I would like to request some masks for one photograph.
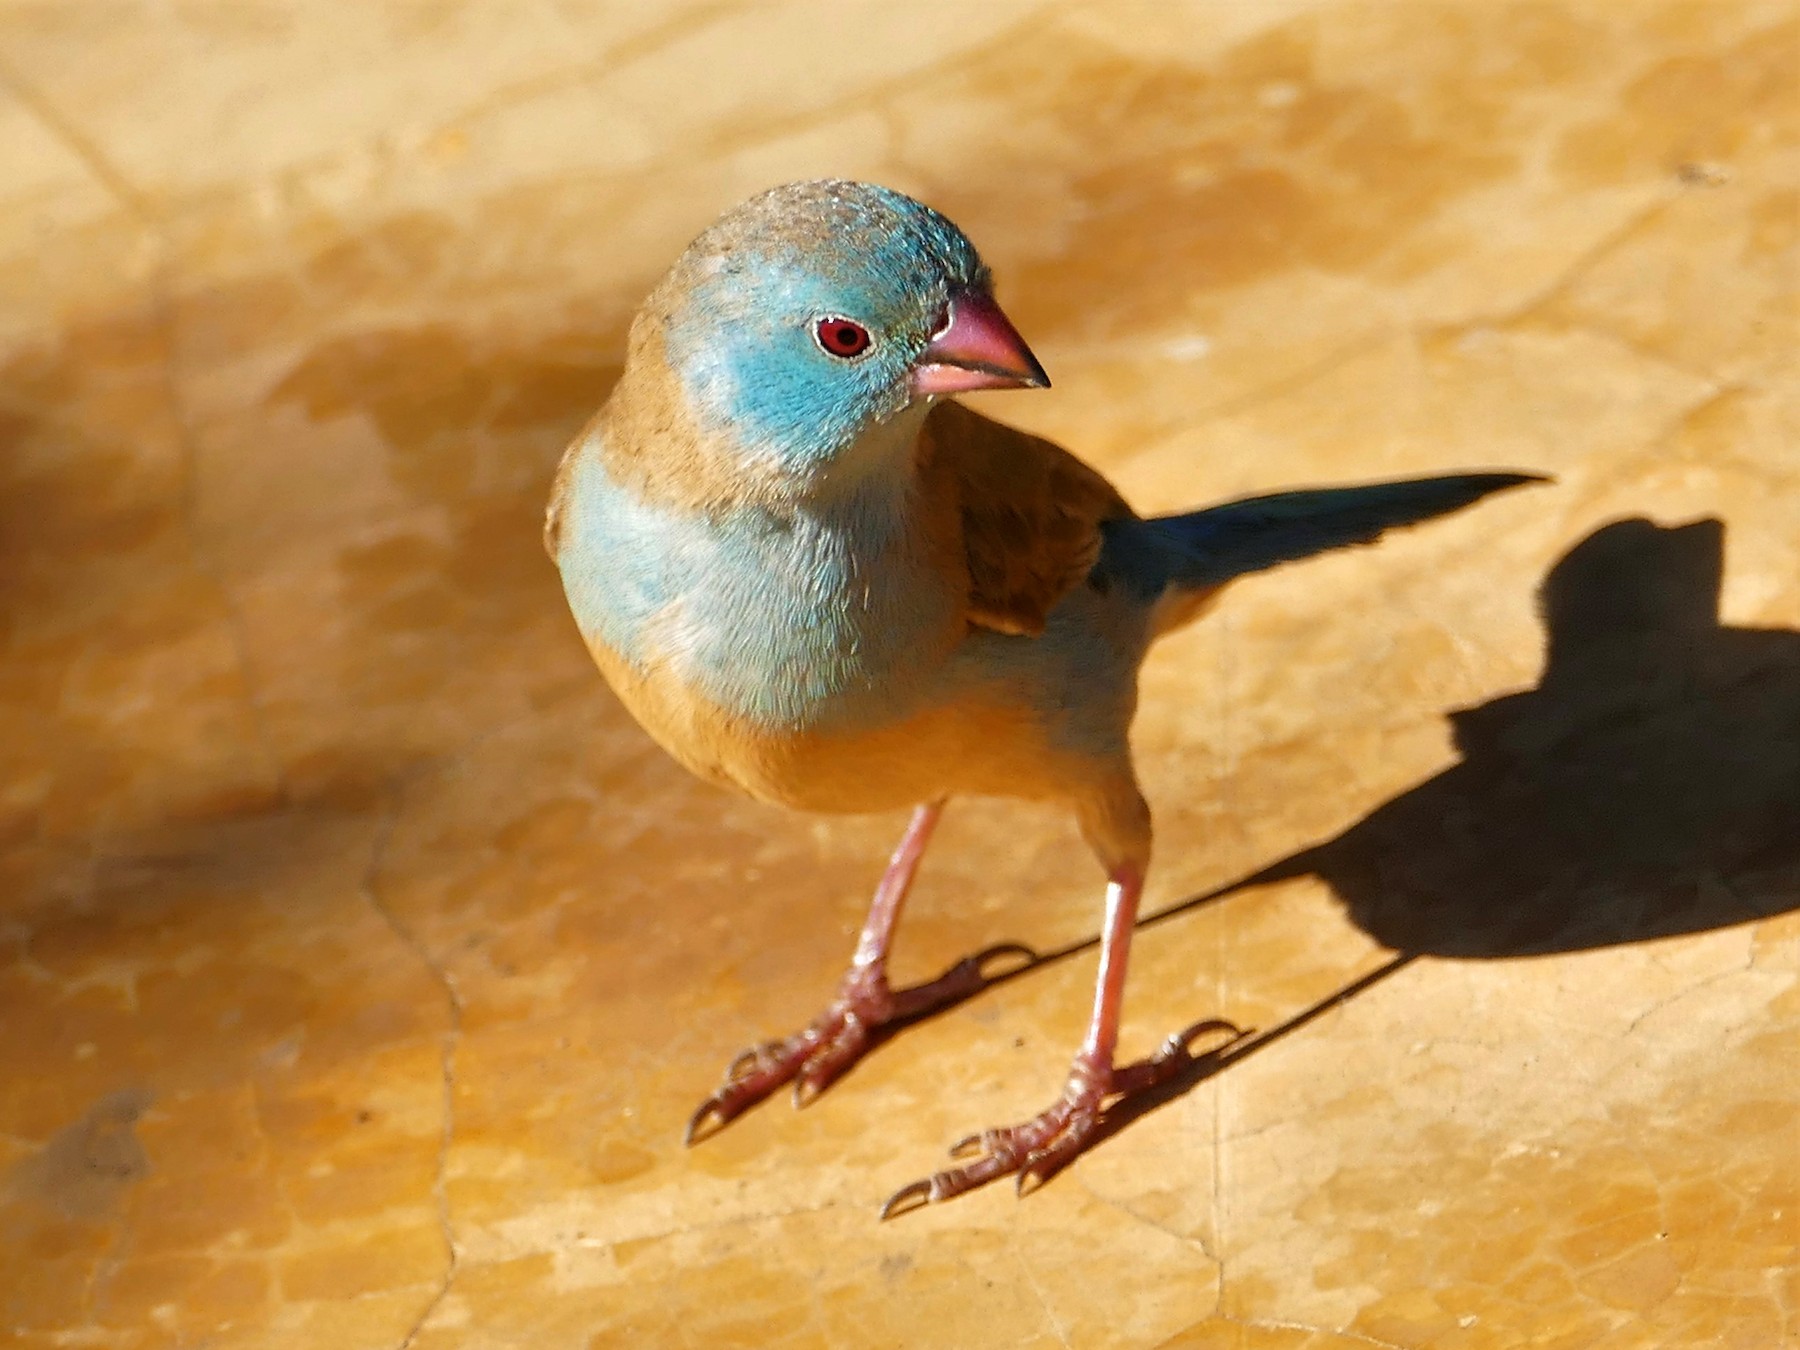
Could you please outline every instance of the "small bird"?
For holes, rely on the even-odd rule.
[[[583,639],[616,695],[668,753],[700,777],[791,808],[830,813],[914,808],[835,997],[806,1029],[742,1054],[689,1124],[688,1142],[712,1133],[789,1081],[803,1104],[857,1061],[882,1027],[967,995],[983,983],[977,961],[910,989],[889,984],[888,954],[909,887],[947,798],[969,793],[1054,803],[1072,813],[1107,878],[1102,943],[1092,1017],[1059,1099],[1034,1119],[973,1135],[951,1152],[967,1161],[897,1191],[881,1215],[949,1198],[1007,1173],[1041,1181],[1081,1152],[1109,1101],[1168,1078],[1188,1060],[1183,1037],[1133,1065],[1114,1060],[1129,947],[1151,853],[1151,816],[1135,776],[1129,740],[1140,665],[1153,639],[1199,616],[1231,579],[1456,510],[1534,475],[1486,473],[1279,493],[1172,516],[1141,518],[1102,475],[1053,443],[986,418],[951,397],[972,390],[1049,387],[1047,374],[994,300],[991,274],[966,236],[944,216],[902,193],[873,184],[825,179],[776,187],[731,210],[692,242],[635,315],[619,384],[561,459],[544,533]]]

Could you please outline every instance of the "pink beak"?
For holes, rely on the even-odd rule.
[[[1050,380],[1035,356],[993,299],[983,291],[965,290],[951,296],[944,326],[933,336],[913,370],[914,393],[925,396],[998,388],[1049,388]]]

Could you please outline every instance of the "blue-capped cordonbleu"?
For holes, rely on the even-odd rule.
[[[1092,1019],[1058,1100],[1038,1117],[965,1140],[964,1163],[900,1190],[884,1211],[947,1198],[1004,1173],[1043,1177],[1081,1151],[1108,1101],[1168,1077],[1187,1057],[1179,1038],[1136,1065],[1114,1062],[1127,955],[1151,851],[1151,816],[1134,774],[1129,738],[1140,664],[1154,639],[1201,614],[1231,579],[1457,509],[1530,475],[1487,473],[1280,493],[1178,515],[1141,518],[1099,473],[1056,445],[989,419],[954,401],[965,390],[1048,387],[1047,375],[995,301],[991,274],[967,236],[937,211],[884,186],[820,180],[777,187],[733,209],[694,240],[648,297],[630,328],[625,369],[609,400],[564,455],[546,521],[546,538],[582,636],[612,689],[662,747],[699,776],[769,802],[817,812],[915,811],[883,878],[845,978],[821,1015],[804,1030],[741,1055],[689,1125],[689,1137],[710,1133],[790,1080],[801,1100],[824,1088],[862,1054],[881,1027],[979,988],[979,964],[967,961],[936,982],[898,990],[886,978],[890,944],[913,875],[947,798],[973,793],[1051,802],[1072,813],[1108,880]]]

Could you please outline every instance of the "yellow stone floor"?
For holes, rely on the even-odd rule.
[[[1800,391],[1795,375],[1800,39],[1793,2],[648,3],[86,2],[0,9],[0,1347],[113,1349],[1153,1346],[1234,1350],[1773,1348],[1800,1343]],[[552,463],[617,373],[623,324],[660,269],[719,209],[772,182],[825,173],[873,177],[927,197],[969,229],[1057,386],[983,405],[1077,448],[1149,510],[1291,485],[1507,465],[1558,477],[1381,545],[1251,580],[1148,664],[1137,739],[1161,849],[1127,1000],[1126,1049],[1216,1014],[1257,1036],[1023,1201],[1005,1185],[883,1225],[874,1207],[966,1130],[1037,1111],[1055,1091],[1086,1014],[1101,885],[1069,821],[1020,804],[954,803],[901,936],[900,975],[923,975],[1001,939],[1066,953],[894,1038],[804,1114],[778,1100],[691,1151],[680,1127],[738,1048],[810,1017],[834,983],[899,819],[804,820],[705,788],[660,756],[591,671],[536,535]]]

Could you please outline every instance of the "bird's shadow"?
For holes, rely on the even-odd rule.
[[[1175,1077],[1108,1107],[1094,1144],[1423,957],[1485,959],[1587,950],[1726,927],[1800,907],[1800,631],[1723,627],[1719,617],[1725,526],[1713,518],[1671,527],[1631,518],[1604,526],[1571,548],[1549,571],[1538,593],[1549,645],[1545,671],[1537,687],[1450,714],[1460,761],[1384,804],[1342,833],[1229,884],[1144,917],[1140,926],[1155,926],[1247,888],[1309,874],[1327,882],[1355,923],[1395,954],[1388,962],[1269,1029],[1244,1033],[1192,1059]],[[1092,937],[996,973],[983,983],[987,989],[1096,946]]]

